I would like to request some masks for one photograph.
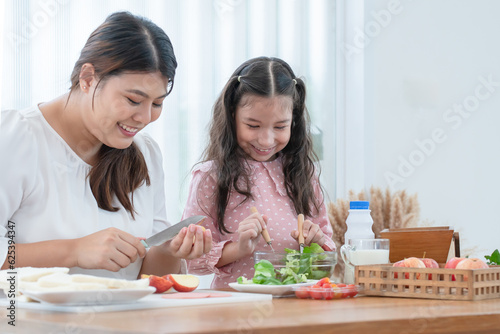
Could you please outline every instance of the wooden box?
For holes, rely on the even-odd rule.
[[[361,287],[362,294],[370,296],[380,296],[456,300],[476,300],[500,298],[500,266],[492,266],[487,269],[444,269],[442,263],[440,268],[416,268],[394,267],[390,264],[385,265],[364,265],[355,267],[355,283]]]
[[[446,263],[450,250],[451,243],[455,232],[447,226],[441,227],[405,228],[384,230],[380,232],[380,238],[386,239],[390,239],[390,248],[389,261],[393,263],[408,257],[415,257],[420,258],[424,257],[433,259],[440,263]]]

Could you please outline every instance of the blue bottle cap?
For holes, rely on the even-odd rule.
[[[350,204],[350,209],[354,209],[365,210],[369,209],[369,201],[351,201]]]

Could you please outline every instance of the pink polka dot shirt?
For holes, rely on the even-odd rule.
[[[297,216],[291,200],[287,195],[284,183],[284,178],[281,157],[269,162],[248,161],[251,169],[252,192],[254,200],[250,199],[240,204],[245,197],[235,191],[231,192],[230,199],[226,210],[224,223],[227,229],[235,233],[221,234],[217,228],[217,222],[210,217],[216,217],[216,207],[213,195],[215,191],[216,183],[214,175],[208,175],[213,163],[209,162],[201,164],[194,170],[186,206],[183,215],[183,219],[195,215],[204,215],[208,218],[201,224],[206,228],[211,230],[213,238],[213,246],[210,252],[197,259],[188,261],[188,272],[192,274],[201,275],[215,274],[211,288],[223,288],[228,287],[228,283],[235,282],[239,276],[245,276],[250,279],[254,276],[254,262],[253,255],[243,258],[219,268],[215,267],[220,258],[225,244],[229,242],[237,242],[239,236],[237,232],[239,223],[251,214],[250,207],[255,206],[260,213],[269,216],[267,227],[272,240],[273,247],[276,252],[284,252],[284,248],[298,249],[298,242],[290,236],[290,232],[297,229]],[[305,217],[319,226],[323,232],[327,236],[327,240],[323,246],[324,250],[335,250],[335,244],[331,238],[333,233],[328,217],[325,204],[323,203],[317,216],[313,217]],[[255,251],[272,251],[262,237],[261,237]],[[317,178],[313,182],[316,197],[322,202],[323,198]]]

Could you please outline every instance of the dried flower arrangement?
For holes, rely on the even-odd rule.
[[[371,186],[368,197],[364,190],[357,194],[350,189],[347,200],[339,197],[336,202],[330,202],[327,206],[330,221],[333,231],[333,238],[338,250],[345,242],[344,236],[347,229],[346,220],[349,213],[349,201],[370,200],[370,205],[371,215],[374,222],[372,229],[376,238],[380,238],[380,233],[383,229],[390,228],[400,228],[416,226],[419,220],[420,208],[416,194],[409,196],[404,189],[392,193],[388,187],[384,192],[380,188]],[[337,265],[335,269],[334,276],[343,280],[344,264],[343,260],[339,256]]]

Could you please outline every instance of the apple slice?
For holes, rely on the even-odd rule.
[[[160,277],[161,276],[151,275],[146,275],[142,274],[141,277],[142,279],[147,278],[149,278],[149,285],[156,288],[155,294],[156,293],[162,293],[167,291],[173,286],[173,282],[172,282],[164,276]]]
[[[199,278],[193,275],[173,274],[168,274],[170,275],[166,275],[167,279],[173,283],[173,287],[176,291],[181,292],[190,292],[196,289],[199,285]]]

